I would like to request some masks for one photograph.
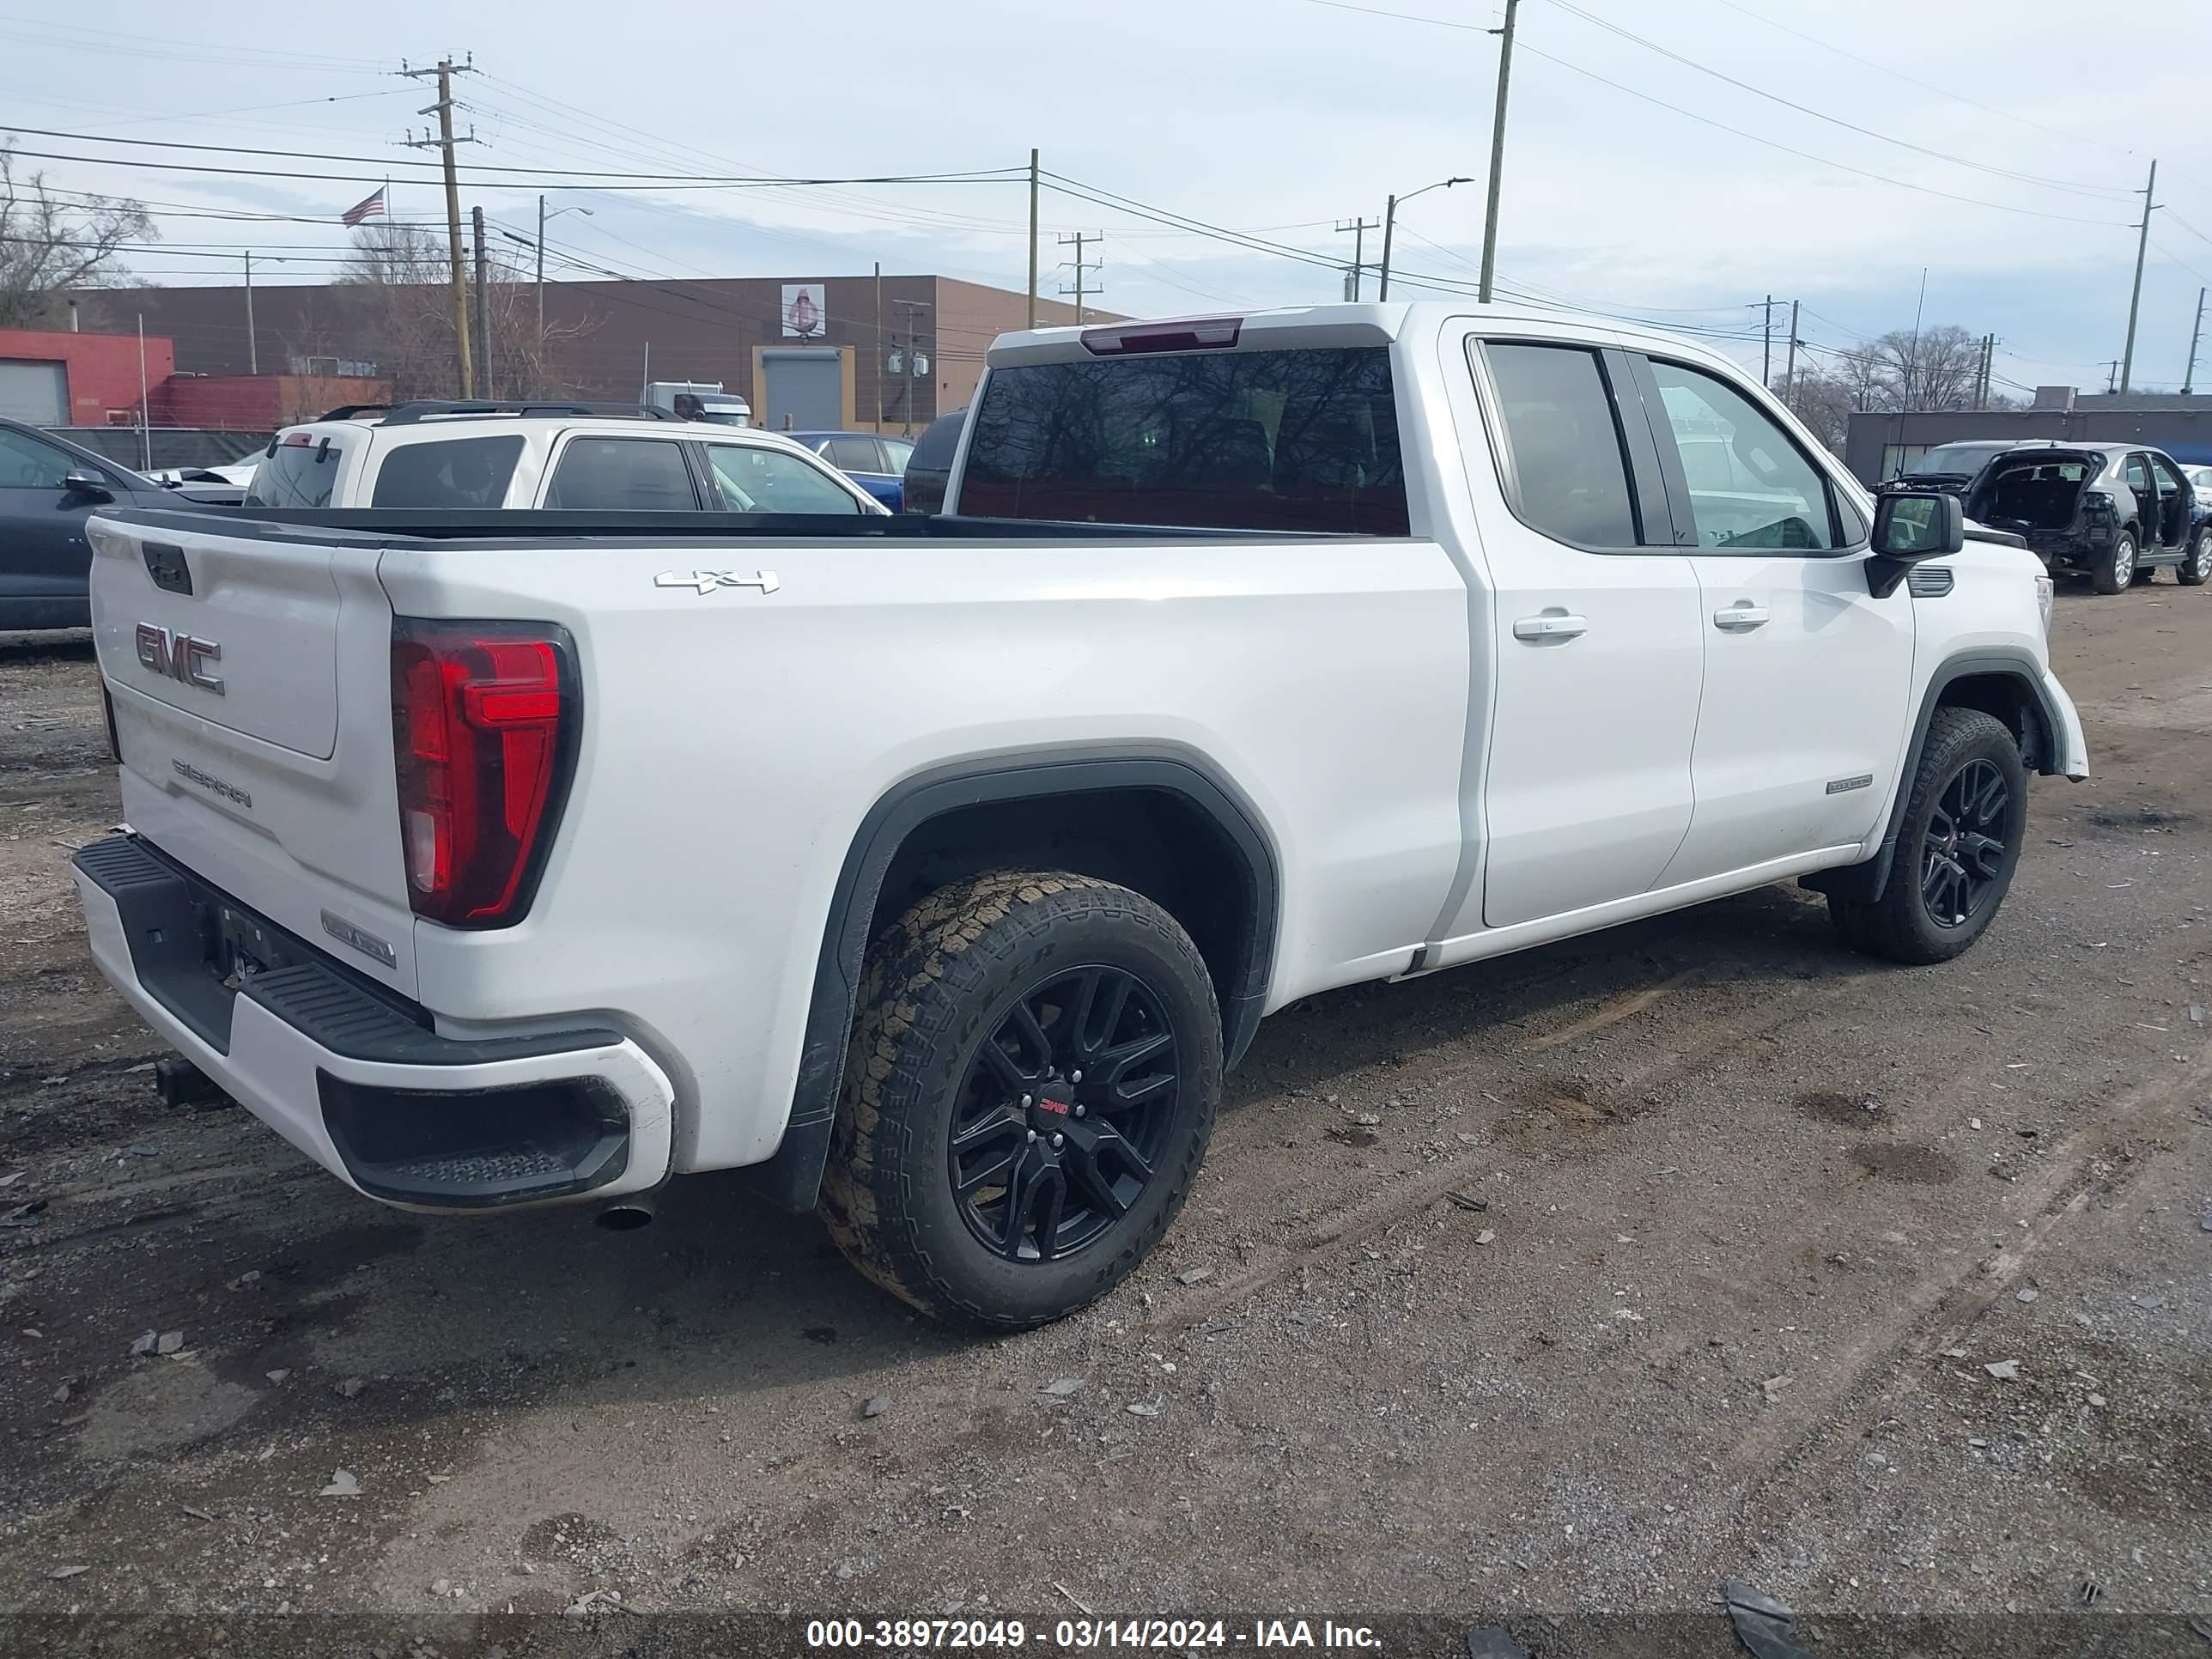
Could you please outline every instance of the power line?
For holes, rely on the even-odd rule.
[[[487,163],[469,165],[470,173],[495,172],[535,177],[587,179],[592,180],[667,182],[724,187],[807,185],[844,183],[888,183],[902,184],[970,181],[1008,182],[1015,176],[1015,170],[1004,167],[919,174],[872,176],[851,179],[740,175],[724,176],[532,167]],[[68,141],[296,160],[324,160],[373,167],[439,165],[397,158],[369,157],[330,153],[104,136],[0,124],[0,131]],[[100,158],[52,156],[46,159],[100,161]],[[313,177],[323,175],[272,173],[264,176]],[[17,155],[43,155],[42,152],[18,150]],[[160,165],[114,161],[112,165]],[[621,187],[617,185],[594,185],[599,188]]]
[[[1585,10],[1570,0],[1551,0],[1558,9],[1659,55],[1760,98],[1835,126],[1929,157],[2022,183],[2087,195],[2112,195],[2111,188],[2052,179],[1984,164],[1907,141],[1822,112],[1723,72]]]
[[[103,58],[119,55],[154,58],[165,62],[197,62],[293,73],[379,74],[388,71],[392,60],[330,58],[322,55],[265,52],[256,48],[216,45],[205,40],[186,41],[107,30],[95,36],[25,19],[0,15],[12,34],[21,31],[42,31],[21,35],[20,44],[92,52]]]
[[[2058,222],[2126,228],[2124,222],[2093,220],[1988,201],[1899,179],[1790,146],[1703,115],[1592,71],[1522,41],[1516,41],[1517,49],[1612,88],[1727,133],[1802,159],[1882,184],[1971,205]],[[1479,27],[1418,15],[1349,3],[1349,0],[1305,0],[1307,3],[1435,27],[1484,33]]]
[[[1796,156],[1888,185],[1964,204],[2056,222],[2125,228],[2125,222],[2094,220],[1984,200],[1891,177],[1792,147],[1709,118],[1591,71],[1523,42],[1522,49],[1570,71],[1709,126]]]
[[[1923,90],[1934,92],[1985,113],[1995,115],[2076,144],[2083,141],[2083,136],[2050,127],[2007,111],[1978,102],[1941,84],[1919,80],[1880,61],[1861,56],[1751,9],[1735,0],[1718,0],[1719,4],[1862,65],[1891,76]],[[2135,154],[2118,146],[2106,145],[2122,154]]]
[[[2212,237],[2198,230],[2176,212],[2170,204],[2161,204],[2171,220],[2193,236],[2212,246]]]
[[[2212,279],[2171,252],[2154,238],[2148,240],[2148,246],[2156,250],[2172,264],[2203,283],[2212,283]],[[2162,203],[2160,205],[2162,209],[2166,204]]]

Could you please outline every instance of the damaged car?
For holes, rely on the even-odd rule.
[[[2212,574],[2212,504],[2174,460],[2161,451],[2136,445],[2043,442],[1997,447],[1980,442],[1942,446],[1920,458],[1911,476],[1883,487],[1957,490],[1969,520],[2021,537],[2043,560],[2053,575],[2085,574],[2097,592],[2112,594],[2151,578],[2160,567],[2172,567],[2182,585],[2202,585]]]

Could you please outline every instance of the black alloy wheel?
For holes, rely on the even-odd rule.
[[[1876,896],[1868,899],[1831,890],[1826,902],[1842,939],[1858,950],[1894,962],[1923,966],[1951,959],[1969,948],[1996,917],[2013,879],[2026,839],[2028,780],[2014,732],[1998,719],[1980,709],[1950,705],[1935,710],[1895,819],[1895,851]]]
[[[1929,918],[1939,928],[1966,927],[1996,893],[2006,867],[2011,795],[2005,776],[1990,759],[1977,758],[1968,762],[1942,789],[1923,839],[1921,886]]]
[[[1208,963],[1176,917],[1152,898],[1091,876],[1064,871],[1010,869],[963,878],[919,896],[874,937],[864,968],[818,1207],[836,1244],[865,1275],[933,1318],[968,1330],[1020,1331],[1067,1315],[1110,1291],[1156,1247],[1192,1190],[1211,1133],[1219,1093],[1224,1036]]]
[[[1009,1261],[1044,1263],[1092,1246],[1138,1202],[1154,1177],[1158,1159],[1180,1107],[1179,1043],[1161,998],[1134,972],[1091,963],[1053,976],[1017,996],[979,1045],[960,1089],[948,1146],[948,1176],[963,1220],[985,1246]]]

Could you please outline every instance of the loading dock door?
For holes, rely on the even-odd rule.
[[[772,430],[837,430],[844,428],[842,353],[836,348],[767,348],[761,352],[764,382],[763,409],[755,420]]]
[[[45,427],[69,424],[69,397],[66,366],[58,362],[0,360],[0,416]]]

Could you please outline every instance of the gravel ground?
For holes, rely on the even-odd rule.
[[[0,1603],[13,1650],[215,1651],[481,1652],[801,1650],[799,1626],[692,1625],[672,1615],[1180,1616],[1231,1617],[1226,1645],[1256,1646],[1255,1617],[1375,1624],[1390,1651],[1464,1651],[1466,1623],[1502,1621],[1534,1652],[1733,1651],[1717,1587],[1737,1577],[1793,1606],[1811,1651],[2211,1652],[2212,1523],[2212,593],[2161,580],[2111,599],[2062,592],[2053,650],[2089,725],[2094,781],[2037,781],[2027,852],[2003,917],[1967,958],[1935,969],[1882,968],[1839,948],[1814,896],[1782,887],[1466,970],[1316,998],[1268,1022],[1231,1089],[1200,1188],[1158,1255],[1093,1310],[1030,1336],[975,1343],[925,1327],[847,1271],[816,1224],[759,1211],[724,1176],[678,1182],[651,1230],[610,1237],[574,1216],[423,1221],[350,1196],[240,1111],[164,1112],[146,1074],[161,1046],[106,988],[86,956],[65,860],[118,811],[86,636],[0,636]]]

